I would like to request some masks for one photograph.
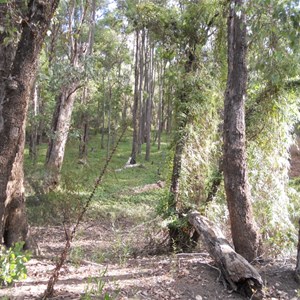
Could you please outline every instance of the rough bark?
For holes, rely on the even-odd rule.
[[[14,242],[22,240],[27,241],[28,226],[25,209],[25,199],[23,181],[23,158],[25,139],[25,125],[30,93],[36,75],[38,58],[46,32],[49,27],[51,19],[59,1],[55,0],[45,2],[34,0],[28,2],[28,13],[22,23],[21,35],[14,57],[10,56],[15,52],[6,53],[12,49],[4,48],[1,40],[2,62],[6,69],[1,70],[4,79],[0,87],[1,103],[0,116],[0,242],[10,247]],[[0,40],[4,38],[6,34],[1,34]],[[3,4],[0,8],[3,9]]]
[[[225,188],[230,217],[232,237],[236,251],[250,261],[258,257],[260,240],[257,227],[253,218],[247,174],[246,154],[245,147],[245,105],[247,74],[246,61],[246,21],[244,11],[240,6],[244,4],[244,0],[230,0],[230,15],[228,19],[228,76],[225,96],[224,117],[224,158],[223,165]],[[235,13],[239,9],[239,14]]]
[[[197,212],[190,212],[188,217],[190,222],[199,234],[211,257],[214,259],[224,278],[231,289],[240,293],[248,297],[253,297],[255,293],[256,298],[254,299],[260,298],[263,284],[262,278],[254,267],[244,258],[233,250],[229,242],[225,238],[220,229],[216,227],[206,218],[202,216]]]

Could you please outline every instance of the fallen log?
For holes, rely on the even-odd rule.
[[[215,226],[206,218],[202,216],[196,211],[188,213],[188,219],[191,224],[196,230],[198,232],[210,255],[214,260],[217,266],[220,270],[226,282],[232,290],[252,299],[258,299],[262,298],[262,291],[263,281],[257,270],[242,256],[234,251],[230,244],[225,238],[220,229]]]

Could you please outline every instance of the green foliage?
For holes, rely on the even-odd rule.
[[[14,244],[11,248],[7,249],[5,247],[1,247],[0,252],[0,285],[8,285],[12,284],[16,280],[26,279],[27,275],[27,270],[25,264],[30,259],[31,255],[28,251],[23,251],[24,242],[19,242]]]
[[[104,271],[100,273],[98,278],[95,278],[89,277],[88,280],[84,293],[80,298],[82,300],[102,299],[103,300],[112,300],[116,298],[114,296],[114,298],[108,293],[104,291],[105,286],[105,282],[103,278],[106,274],[107,273],[107,269],[104,270]]]
[[[30,221],[40,225],[50,223],[58,225],[64,223],[68,224],[75,221],[77,217],[79,211],[82,206],[85,199],[86,194],[81,192],[78,186],[75,189],[74,180],[70,185],[71,179],[69,178],[64,178],[62,184],[63,182],[63,188],[53,191],[52,191],[47,194],[41,194],[36,196],[28,197],[28,205],[30,208],[28,211],[28,217]]]
[[[25,167],[26,177],[29,183],[37,186],[33,190],[29,184],[27,186],[27,206],[29,219],[31,223],[40,225],[45,224],[62,224],[63,221],[73,222],[77,215],[92,187],[105,161],[106,155],[106,150],[101,150],[99,134],[90,137],[87,164],[84,165],[75,163],[78,159],[78,139],[72,138],[67,145],[65,159],[62,171],[61,182],[60,188],[47,194],[35,194],[42,182],[44,165],[43,163],[46,145],[41,145],[36,165],[33,165],[30,160],[27,149],[25,153]],[[166,155],[161,154],[166,152],[166,143],[162,142],[161,151],[158,151],[156,145],[152,145],[152,161],[145,162],[143,156],[138,157],[142,167],[123,169],[120,171],[116,171],[124,166],[130,155],[131,145],[128,131],[128,135],[122,140],[106,174],[102,184],[96,191],[95,197],[87,214],[87,218],[99,218],[100,215],[106,219],[116,220],[123,217],[136,220],[143,220],[151,218],[155,215],[155,208],[157,201],[164,193],[164,189],[158,189],[138,192],[140,188],[147,184],[152,184],[160,180],[165,180],[165,168],[167,168]],[[163,142],[167,138],[163,135]]]
[[[83,24],[81,35],[75,34],[79,20],[75,21],[72,32],[65,30],[67,3],[63,2],[56,17],[56,25],[63,24],[57,41],[52,41],[52,35],[47,37],[47,44],[41,59],[41,68],[38,81],[43,110],[41,116],[34,117],[34,125],[44,122],[43,132],[55,138],[55,133],[50,132],[51,117],[55,104],[55,97],[63,85],[75,80],[83,80],[88,91],[87,103],[75,102],[73,121],[62,172],[62,183],[60,189],[47,195],[32,195],[28,202],[30,221],[37,223],[60,223],[66,220],[73,220],[87,195],[105,160],[108,151],[114,142],[105,134],[106,151],[100,149],[99,127],[115,129],[121,124],[123,109],[132,106],[132,78],[133,73],[130,40],[129,36],[135,30],[144,30],[155,48],[155,64],[165,65],[163,93],[164,118],[173,117],[174,142],[185,138],[185,147],[183,155],[179,198],[183,209],[191,207],[199,209],[215,222],[229,225],[223,184],[218,185],[211,203],[206,201],[216,179],[220,174],[219,165],[222,154],[222,119],[223,99],[227,74],[226,21],[228,10],[228,1],[218,0],[168,2],[161,0],[146,1],[120,0],[116,11],[106,12],[96,20],[93,54],[86,58],[80,58],[80,68],[70,66],[68,52],[70,33],[80,43],[88,40],[89,23]],[[295,218],[299,206],[297,200],[298,190],[288,187],[288,149],[292,141],[293,125],[299,121],[299,96],[297,92],[299,81],[299,27],[300,13],[295,1],[271,1],[257,0],[246,3],[248,38],[248,83],[246,107],[246,129],[249,178],[255,215],[265,240],[271,241],[274,253],[278,253],[283,247],[291,247],[295,238]],[[122,168],[130,154],[131,132],[129,132],[116,155],[102,185],[97,191],[88,214],[92,218],[101,216],[115,220],[125,216],[141,220],[153,217],[157,212],[165,218],[168,226],[184,227],[170,204],[170,196],[167,192],[172,166],[172,152],[163,145],[164,156],[152,146],[152,163],[145,162],[139,157],[143,165],[139,168],[116,170]],[[82,133],[82,114],[88,114],[90,129],[95,135],[90,138],[87,165],[77,165],[78,139]],[[37,165],[33,168],[26,160],[26,174],[39,184],[42,176],[45,145],[41,145]],[[135,193],[137,187],[163,179],[168,181],[166,190]],[[131,250],[121,243],[116,243],[115,255],[124,258]],[[155,112],[157,108],[157,95],[155,90],[153,108],[153,127],[157,122]],[[14,37],[18,32],[12,27],[7,30],[8,37]],[[77,91],[77,97],[83,99],[82,91]],[[118,252],[123,245],[126,253]],[[51,54],[52,42],[55,42],[55,48]],[[47,59],[50,53],[53,57],[51,62]],[[79,15],[78,6],[75,13]],[[193,64],[189,71],[189,63]]]
[[[293,91],[287,91],[278,87],[274,90],[269,90],[266,94],[267,88],[265,88],[263,92],[249,89],[249,93],[250,97],[248,105],[253,105],[252,109],[248,108],[248,115],[250,119],[247,131],[248,140],[247,147],[249,175],[249,180],[251,187],[252,200],[257,221],[261,229],[262,235],[267,244],[268,251],[277,254],[282,251],[292,249],[296,240],[296,231],[293,223],[290,209],[292,201],[288,175],[289,165],[289,149],[294,140],[293,137],[293,126],[299,119],[299,99]],[[263,95],[257,106],[251,102],[256,100]]]

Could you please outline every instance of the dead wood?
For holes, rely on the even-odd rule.
[[[229,242],[225,238],[220,229],[212,224],[208,219],[202,216],[197,212],[194,211],[189,213],[188,217],[189,221],[194,227],[199,234],[210,255],[215,261],[217,266],[220,270],[224,278],[232,290],[237,292],[252,299],[259,299],[261,294],[263,284],[261,276],[253,266],[243,257],[234,251]]]

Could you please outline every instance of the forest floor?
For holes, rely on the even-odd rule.
[[[114,217],[105,212],[98,216],[88,215],[82,224],[72,245],[71,252],[55,286],[55,294],[52,299],[66,300],[77,299],[102,299],[106,300],[115,299],[121,300],[129,299],[168,300],[179,299],[183,300],[246,299],[240,295],[230,291],[222,284],[219,271],[206,251],[200,244],[194,253],[164,253],[166,248],[166,233],[161,225],[162,220],[148,212],[143,202],[138,202],[141,196],[149,206],[153,206],[147,190],[154,189],[159,189],[164,186],[160,181],[157,185],[154,179],[152,184],[142,184],[128,190],[122,190],[124,197],[131,193],[129,202],[128,198],[120,199],[120,195],[115,190],[113,195],[118,201],[116,208],[125,210],[127,204],[135,203],[135,210],[151,216],[145,221],[138,220],[121,214]],[[32,236],[38,242],[39,252],[38,256],[34,256],[27,264],[28,278],[15,283],[11,286],[0,289],[0,300],[40,299],[46,288],[49,279],[55,266],[55,262],[65,244],[65,233],[62,226],[36,224],[31,227]],[[280,299],[293,300],[300,299],[300,287],[294,280],[295,257],[287,259],[283,258],[272,259],[255,264],[262,277],[264,284],[265,299]],[[292,148],[292,167],[290,173],[291,178],[300,176],[300,153],[297,148]],[[140,179],[144,171],[139,170],[128,170],[124,177],[131,173],[135,176],[135,182]],[[38,206],[33,219],[41,212]],[[124,179],[119,175],[119,184]],[[108,196],[103,189],[103,196]]]
[[[55,287],[55,296],[51,299],[150,299],[165,300],[180,299],[184,300],[219,299],[246,299],[241,296],[226,289],[222,284],[220,278],[220,272],[216,267],[206,251],[199,249],[197,253],[162,255],[143,255],[143,250],[148,248],[146,239],[148,228],[152,224],[136,225],[124,220],[118,220],[113,224],[92,221],[83,223],[75,242],[69,260],[62,270],[58,282]],[[64,232],[62,228],[57,226],[31,228],[34,237],[38,237],[41,255],[30,260],[27,265],[28,273],[28,279],[16,283],[11,287],[0,290],[0,299],[39,299],[46,288],[47,283],[55,264],[55,257],[64,246]],[[262,276],[265,286],[265,299],[300,299],[297,285],[293,278],[293,272],[295,261],[271,260],[255,266]],[[111,298],[103,298],[106,292]],[[107,256],[101,256],[104,252]]]

